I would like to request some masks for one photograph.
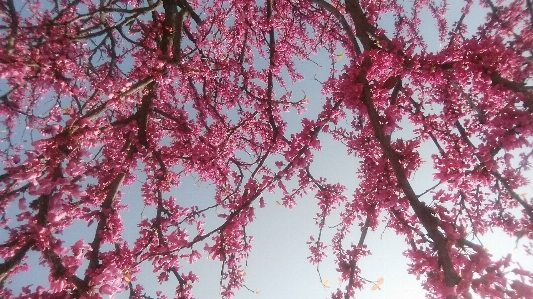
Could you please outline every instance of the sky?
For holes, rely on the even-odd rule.
[[[306,243],[311,235],[316,236],[319,231],[313,218],[318,211],[315,200],[311,194],[299,200],[297,206],[290,210],[276,204],[282,197],[278,194],[265,194],[266,208],[256,210],[256,219],[247,229],[248,234],[254,236],[253,249],[247,262],[248,266],[244,273],[247,287],[236,292],[236,299],[287,298],[327,298],[339,285],[338,277],[331,254],[320,264],[321,282],[315,265],[310,264],[307,259],[310,253]],[[375,231],[369,233],[365,241],[373,256],[364,258],[358,263],[364,278],[373,281],[384,278],[379,290],[371,290],[372,283],[356,294],[356,298],[384,299],[389,298],[406,298],[417,299],[425,297],[425,293],[416,278],[407,274],[407,260],[402,254],[406,248],[402,238],[385,228],[386,218],[382,218],[383,224]],[[325,135],[322,140],[322,150],[315,153],[315,162],[311,168],[318,176],[327,177],[330,182],[339,182],[348,188],[345,194],[350,199],[358,183],[357,174],[359,160],[347,156],[344,146]],[[307,111],[299,117],[315,118],[325,98],[315,80],[324,81],[329,75],[329,61],[325,53],[320,53],[312,59],[319,64],[303,61],[298,66],[306,78],[291,88],[296,100],[304,97],[302,89],[310,100]],[[204,258],[190,267],[201,279],[194,286],[195,297],[201,299],[219,298],[220,262]],[[191,177],[182,182],[181,186],[173,190],[171,194],[185,205],[197,205],[201,207],[211,204],[213,189],[206,185],[199,184],[196,178]],[[136,235],[136,224],[151,211],[143,209],[139,188],[140,183],[122,188],[124,196],[132,199],[129,210],[123,213],[125,226],[124,239],[133,239]],[[502,235],[496,232],[483,240],[485,245],[495,257],[511,252],[523,263],[533,263],[520,249],[515,250],[513,240],[501,242]],[[37,255],[33,251],[28,262],[35,269],[14,277],[9,287],[17,290],[28,284],[45,284],[47,277],[45,269],[36,265]],[[149,271],[138,276],[138,283],[144,284],[147,295],[154,297],[156,290],[163,290],[171,299],[174,288],[179,284],[172,276],[168,282],[159,286],[156,276]],[[440,48],[435,23],[426,11],[421,28],[431,50],[436,51]],[[418,194],[433,185],[429,161],[411,179]],[[86,228],[80,223],[64,232],[64,240],[74,243]],[[484,16],[485,11],[476,8],[476,13],[464,20],[472,31]],[[292,113],[286,116],[291,122],[289,130],[298,131],[299,119]],[[422,155],[427,162],[434,151],[430,144],[422,145]],[[457,20],[460,16],[457,8],[452,6],[447,16],[452,20]],[[384,19],[379,22],[387,31],[392,30],[392,19]],[[326,225],[333,226],[340,221],[334,216],[327,218]],[[323,240],[328,241],[335,231],[331,229],[324,232]],[[356,244],[360,233],[354,227],[352,239]],[[94,224],[88,231],[86,240],[91,240]],[[406,122],[403,134],[409,135],[409,126]],[[5,240],[5,233],[0,230],[0,240]],[[127,298],[126,292],[114,297]],[[185,266],[181,272],[189,272]],[[339,66],[345,61],[339,60]]]

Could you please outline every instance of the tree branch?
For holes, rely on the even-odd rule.
[[[439,262],[443,268],[446,285],[451,287],[456,285],[460,282],[461,278],[454,269],[448,250],[448,239],[438,230],[439,222],[437,218],[432,215],[432,210],[419,200],[408,180],[400,161],[398,155],[393,148],[388,137],[384,132],[380,121],[380,117],[373,103],[369,85],[365,77],[367,73],[363,70],[359,76],[358,81],[363,84],[363,93],[361,100],[367,110],[374,134],[390,164],[397,179],[399,186],[405,194],[417,217],[428,232],[429,237],[434,241],[434,245],[439,258]]]
[[[90,244],[92,250],[90,254],[88,269],[94,271],[100,266],[99,261],[99,257],[102,240],[102,235],[106,229],[109,216],[114,210],[114,200],[120,189],[128,172],[129,171],[121,171],[110,184],[105,198],[100,207],[99,219],[93,241]],[[123,148],[123,152],[127,152],[125,161],[130,160],[134,153],[135,149],[131,144],[131,140],[127,140]],[[87,284],[91,278],[90,273],[92,271],[88,271],[84,279]]]
[[[339,10],[329,3],[323,0],[309,0],[309,1],[318,5],[322,8],[326,10],[336,17],[337,19],[341,24],[341,25],[348,36],[348,38],[357,54],[361,54],[361,50],[358,45],[357,40],[350,26],[346,20],[344,16]]]

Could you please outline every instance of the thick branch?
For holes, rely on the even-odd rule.
[[[163,5],[165,12],[165,18],[163,22],[163,34],[160,45],[160,49],[163,55],[166,59],[175,63],[179,63],[181,54],[181,39],[183,23],[185,17],[188,13],[188,9],[182,9],[178,11],[176,3],[174,0],[163,0]]]
[[[148,148],[147,131],[147,127],[149,116],[150,108],[152,104],[155,94],[155,90],[156,84],[154,80],[146,86],[146,90],[142,98],[141,106],[137,113],[138,135],[138,139],[141,145]]]
[[[269,115],[269,122],[271,127],[273,131],[273,135],[271,143],[275,143],[277,139],[279,132],[276,122],[274,118],[272,109],[273,93],[274,86],[273,81],[273,74],[272,70],[275,66],[275,54],[276,50],[275,39],[275,34],[273,25],[269,24],[270,27],[269,32],[269,65],[267,83],[267,100],[268,106],[267,111]],[[273,11],[272,4],[273,0],[267,0],[267,18],[269,22],[271,22]]]
[[[201,25],[203,21],[202,20],[199,15],[195,12],[192,6],[185,0],[177,0],[179,5],[190,14],[192,19],[196,22],[197,25]]]
[[[17,250],[13,256],[5,260],[4,263],[0,264],[0,288],[3,288],[5,282],[17,265],[19,265],[22,260],[26,255],[29,250],[35,243],[35,239],[28,239],[22,247]]]
[[[373,40],[369,37],[368,33],[374,33],[374,27],[369,24],[366,16],[362,9],[358,0],[345,0],[346,10],[350,15],[355,25],[356,29],[356,35],[362,43],[364,50],[368,50],[372,49],[373,45]]]
[[[108,187],[108,190],[105,198],[100,207],[99,219],[94,238],[90,245],[92,250],[91,250],[88,269],[93,270],[93,271],[99,267],[99,256],[102,239],[102,235],[106,229],[110,213],[112,213],[114,209],[114,201],[121,187],[128,172],[124,170],[124,171],[118,174]],[[127,141],[122,152],[127,152],[126,162],[131,158],[134,152],[134,147],[131,146],[131,141]],[[83,280],[87,283],[90,279],[90,270]]]
[[[17,33],[18,33],[19,21],[16,9],[15,8],[13,0],[8,0],[7,2],[9,15],[11,19],[10,28],[10,32],[7,41],[6,50],[7,48],[7,54],[10,55],[14,52]]]
[[[408,180],[402,165],[397,154],[392,147],[390,140],[384,132],[380,121],[380,117],[372,100],[370,88],[364,77],[364,70],[359,79],[364,84],[362,101],[367,110],[374,133],[375,137],[379,141],[380,145],[392,168],[397,179],[399,186],[405,194],[410,204],[421,223],[427,231],[430,238],[434,241],[434,245],[438,255],[439,261],[443,268],[445,279],[446,286],[453,286],[458,284],[461,278],[454,269],[448,250],[448,240],[438,228],[439,224],[437,218],[432,215],[432,210],[419,200]]]
[[[332,15],[336,17],[341,24],[357,54],[361,54],[361,51],[358,44],[354,34],[350,26],[346,20],[344,16],[339,10],[329,3],[323,0],[310,0],[310,2],[315,3],[332,14]]]
[[[43,253],[45,258],[51,265],[52,276],[55,278],[59,278],[66,275],[67,280],[74,284],[77,288],[76,292],[79,294],[82,294],[86,292],[90,289],[89,284],[74,274],[69,275],[67,268],[63,264],[61,259],[54,251],[50,249],[46,249]]]
[[[530,26],[533,30],[533,5],[531,0],[526,0],[526,6],[528,11],[530,15]]]

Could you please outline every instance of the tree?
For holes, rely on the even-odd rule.
[[[1,104],[3,173],[0,177],[0,204],[5,235],[0,248],[0,293],[5,297],[95,298],[128,290],[131,298],[148,298],[136,277],[142,264],[151,263],[161,282],[175,276],[177,298],[190,298],[196,274],[182,272],[182,266],[206,256],[222,262],[221,281],[223,298],[230,298],[244,283],[242,270],[253,244],[245,229],[254,219],[254,210],[265,206],[264,192],[282,193],[281,204],[291,208],[298,198],[311,191],[317,200],[317,235],[309,241],[311,263],[321,263],[327,249],[333,252],[344,286],[333,293],[331,298],[352,298],[365,283],[357,262],[370,253],[365,247],[365,236],[387,216],[387,228],[404,237],[412,275],[422,276],[430,298],[471,298],[472,293],[491,298],[533,298],[533,273],[508,259],[492,258],[478,239],[491,228],[501,228],[531,255],[533,234],[533,198],[518,191],[529,184],[527,176],[533,153],[533,93],[532,89],[533,7],[531,0],[462,2],[460,15],[447,18],[448,1],[353,0],[339,1],[313,0],[226,1],[172,0],[53,0],[1,0]],[[289,135],[290,118],[304,110],[310,98],[296,98],[286,87],[303,78],[294,65],[298,60],[311,61],[311,54],[325,50],[330,56],[329,79],[321,83],[326,97],[316,119],[303,118],[299,132]],[[344,145],[350,156],[361,161],[358,175],[361,182],[352,196],[345,195],[345,187],[312,172],[313,152],[320,150],[322,137],[328,134]],[[49,269],[49,286],[10,290],[8,280],[29,267],[24,258],[31,252],[40,252],[40,262]],[[215,190],[211,202],[188,207],[171,195],[171,189],[193,175]],[[122,234],[124,209],[142,201],[149,216],[138,223],[138,238],[128,241]],[[422,33],[421,16],[428,11],[437,25],[441,48],[431,52]],[[426,162],[433,164],[435,186],[418,193],[412,174]],[[80,221],[93,233],[90,240],[79,239],[71,245],[60,234]],[[322,239],[326,220],[337,209],[341,220],[330,243]],[[479,6],[491,10],[476,32],[464,24]],[[122,193],[126,185],[142,182],[142,198]],[[429,143],[435,151],[431,161],[421,161],[421,145]],[[394,30],[385,31],[380,20],[394,16]],[[350,230],[360,230],[358,241],[346,238]],[[410,134],[397,135],[408,122]],[[215,210],[219,217],[202,217]],[[345,64],[337,62],[341,50]]]

